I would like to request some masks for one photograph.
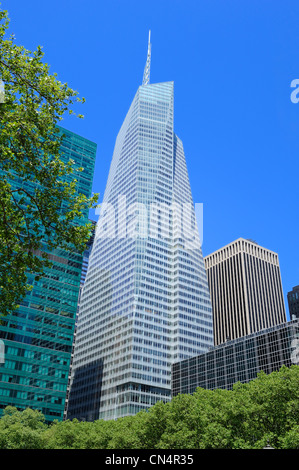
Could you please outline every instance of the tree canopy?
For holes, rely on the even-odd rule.
[[[257,378],[245,384],[237,383],[232,390],[209,390],[198,388],[193,395],[180,394],[167,403],[158,402],[147,411],[141,411],[135,415],[109,421],[97,420],[93,422],[70,420],[46,424],[43,415],[38,411],[29,409],[21,411],[9,406],[4,411],[4,415],[0,420],[0,448],[69,449],[262,449],[268,444],[277,449],[299,449],[299,366],[293,365],[289,368],[284,366],[278,371],[268,375],[263,372],[259,373]]]
[[[85,102],[68,84],[60,82],[55,73],[51,74],[49,65],[43,62],[44,54],[40,46],[33,52],[17,44],[13,35],[8,36],[9,20],[7,11],[0,10],[0,75],[2,90],[0,105],[0,298],[0,315],[12,313],[31,286],[27,282],[27,273],[41,275],[50,263],[44,249],[42,256],[37,255],[44,245],[51,249],[58,247],[82,252],[91,233],[91,225],[84,222],[88,208],[95,207],[98,196],[87,197],[77,191],[76,177],[83,168],[75,168],[73,160],[65,161],[61,158],[61,141],[63,136],[59,133],[58,126],[65,113],[75,114],[71,107],[79,102]]]

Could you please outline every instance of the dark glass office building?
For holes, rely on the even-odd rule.
[[[261,370],[268,374],[279,369],[284,365],[289,367],[293,364],[299,364],[299,320],[294,320],[232,341],[213,347],[209,352],[175,363],[172,367],[172,397],[181,393],[193,394],[198,386],[207,389],[231,389],[236,382],[246,383],[255,378]]]
[[[69,373],[69,378],[68,382],[66,398],[65,407],[64,419],[67,419],[67,413],[69,401],[70,382],[72,369],[73,357],[76,338],[76,333],[77,325],[80,309],[80,300],[85,281],[86,276],[89,262],[89,258],[92,250],[95,235],[96,223],[94,220],[89,220],[90,223],[92,223],[92,233],[90,238],[86,245],[86,248],[83,254],[83,259],[81,275],[80,284],[79,296],[78,297],[77,312],[75,326],[72,351],[70,368]]]
[[[288,292],[287,296],[289,309],[290,319],[296,318],[299,319],[299,286],[294,286],[296,287],[293,287],[292,291]]]
[[[53,265],[45,270],[45,275],[39,281],[34,280],[34,276],[28,275],[28,280],[33,286],[32,291],[27,294],[18,310],[13,314],[2,318],[0,326],[1,357],[0,364],[0,417],[4,408],[9,405],[14,406],[21,410],[26,408],[39,409],[45,416],[47,422],[63,418],[73,339],[78,298],[82,268],[83,254],[57,249],[50,251],[46,245],[41,248],[50,254]],[[91,193],[92,183],[96,153],[96,144],[67,130],[60,128],[60,132],[64,135],[61,151],[62,159],[66,161],[73,158],[75,166],[83,167],[84,171],[77,176],[78,184],[78,192],[82,193],[89,197]],[[85,217],[88,222],[88,210]]]

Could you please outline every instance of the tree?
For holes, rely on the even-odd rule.
[[[57,127],[66,111],[73,115],[72,105],[78,102],[84,102],[84,98],[79,98],[78,93],[57,79],[57,74],[50,74],[49,65],[43,62],[44,54],[40,46],[33,52],[15,44],[14,36],[7,37],[9,22],[7,11],[0,10],[0,78],[4,84],[4,101],[2,96],[0,104],[0,203],[0,316],[13,312],[30,287],[27,281],[27,274],[42,275],[45,267],[50,265],[47,253],[42,248],[46,245],[50,250],[58,247],[82,252],[91,233],[91,225],[84,222],[84,214],[90,208],[96,205],[97,195],[89,198],[77,192],[75,175],[84,169],[74,167],[74,161],[62,162],[60,146],[62,138]]]
[[[40,412],[27,409],[21,412],[11,406],[4,409],[4,415],[0,420],[0,448],[92,449],[262,449],[269,443],[274,449],[299,449],[299,367],[294,365],[289,368],[283,367],[278,371],[267,375],[261,372],[256,379],[244,384],[238,383],[230,390],[207,390],[199,387],[193,395],[181,394],[175,397],[168,403],[158,402],[147,411],[141,411],[135,415],[109,421],[97,420],[93,422],[65,421],[61,422],[55,421],[47,426],[44,422],[44,418]]]
[[[44,424],[45,419],[41,412],[35,410],[27,409],[23,411],[19,411],[14,407],[9,406],[5,408],[3,416],[0,421],[0,449],[41,449],[45,447],[45,441],[43,434],[47,427],[45,423]]]
[[[271,446],[278,449],[296,442],[294,429],[298,429],[299,417],[299,390],[298,386],[299,380],[299,366],[292,365],[288,368],[284,366],[268,375],[261,371],[256,378],[247,383],[236,383],[231,390],[216,390],[210,391],[198,389],[194,395],[198,403],[201,419],[205,424],[200,439],[200,448],[230,448],[234,449],[241,448],[245,449],[264,448],[269,441]]]

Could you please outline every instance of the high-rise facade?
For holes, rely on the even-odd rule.
[[[291,319],[295,318],[299,319],[299,286],[295,286],[291,291],[287,293],[288,304],[290,317]]]
[[[64,410],[72,347],[83,258],[82,254],[59,249],[49,250],[45,244],[42,249],[49,254],[49,258],[53,263],[52,268],[45,268],[45,273],[37,282],[32,275],[28,275],[28,282],[33,285],[33,289],[27,294],[14,314],[1,318],[0,331],[1,344],[4,348],[4,354],[0,362],[0,415],[5,407],[9,405],[14,406],[21,410],[28,407],[42,411],[47,422],[57,419],[62,421]],[[73,158],[75,166],[85,168],[78,178],[78,192],[90,197],[93,177],[96,152],[96,144],[65,129],[60,128],[60,132],[64,135],[61,147],[61,159],[65,161]],[[88,223],[88,210],[85,215],[85,222]]]
[[[161,400],[169,401],[171,393],[171,362],[206,351],[213,343],[212,311],[182,142],[173,132],[173,110],[174,88],[173,82],[150,84],[149,79],[150,46],[144,82],[139,87],[120,130],[117,138],[86,278],[81,298],[68,409],[68,419],[113,419],[146,409]]]
[[[96,222],[90,219],[89,221],[92,225],[92,233],[86,245],[86,247],[83,253],[83,257],[81,273],[79,295],[77,305],[77,313],[76,317],[74,333],[73,338],[73,343],[69,373],[69,379],[68,383],[65,403],[65,407],[64,418],[66,418],[68,405],[70,385],[73,357],[74,349],[76,338],[76,334],[77,324],[80,308],[80,303],[81,295],[83,288],[87,272],[89,261],[90,254],[92,249],[95,233]]]
[[[96,222],[93,220],[88,220],[90,221],[88,222],[92,224],[92,233],[86,245],[86,247],[83,253],[83,258],[81,274],[80,283],[80,290],[78,304],[78,309],[79,311],[79,306],[81,294],[85,281],[88,267],[90,254],[92,249],[95,233]]]
[[[252,241],[241,238],[233,242],[209,255],[204,259],[208,280],[213,310],[214,338],[215,345],[221,344],[228,340],[234,339],[286,322],[286,316],[280,272],[278,255],[274,252],[264,248]]]

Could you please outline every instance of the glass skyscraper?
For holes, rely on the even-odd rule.
[[[295,318],[299,319],[299,286],[295,286],[291,291],[287,293],[287,297],[289,309],[290,318],[292,319]]]
[[[94,239],[96,223],[94,220],[90,219],[89,221],[92,225],[92,233],[86,245],[86,247],[83,253],[83,258],[81,274],[80,283],[80,287],[77,306],[77,312],[73,340],[73,344],[69,374],[69,378],[66,396],[65,407],[64,418],[66,417],[68,405],[69,393],[69,389],[71,374],[74,348],[76,337],[77,322],[80,309],[80,302],[81,294],[84,284],[86,276],[89,261],[89,257],[92,249]]]
[[[159,400],[168,401],[171,397],[171,363],[203,352],[213,345],[212,312],[208,287],[182,142],[175,134],[173,128],[174,82],[149,84],[149,63],[148,59],[144,82],[138,89],[117,137],[87,274],[81,298],[67,417],[89,420],[100,419],[111,419],[134,414],[153,405]]]
[[[62,420],[64,410],[70,364],[82,266],[83,255],[76,252],[70,252],[58,248],[50,251],[45,244],[42,249],[47,252],[53,263],[52,268],[45,268],[45,273],[38,281],[34,279],[34,275],[28,275],[28,282],[33,285],[33,289],[27,294],[14,314],[1,318],[0,329],[0,340],[2,348],[0,362],[0,417],[4,408],[9,405],[14,406],[21,410],[28,407],[42,411],[48,423],[55,419]],[[60,128],[60,132],[64,135],[61,147],[61,159],[66,162],[72,158],[76,167],[83,167],[84,171],[78,177],[78,192],[90,197],[92,185],[96,151],[96,144],[65,129]],[[88,211],[86,211],[84,223],[88,223]],[[26,184],[19,180],[19,184]],[[27,189],[33,188],[29,185]]]

